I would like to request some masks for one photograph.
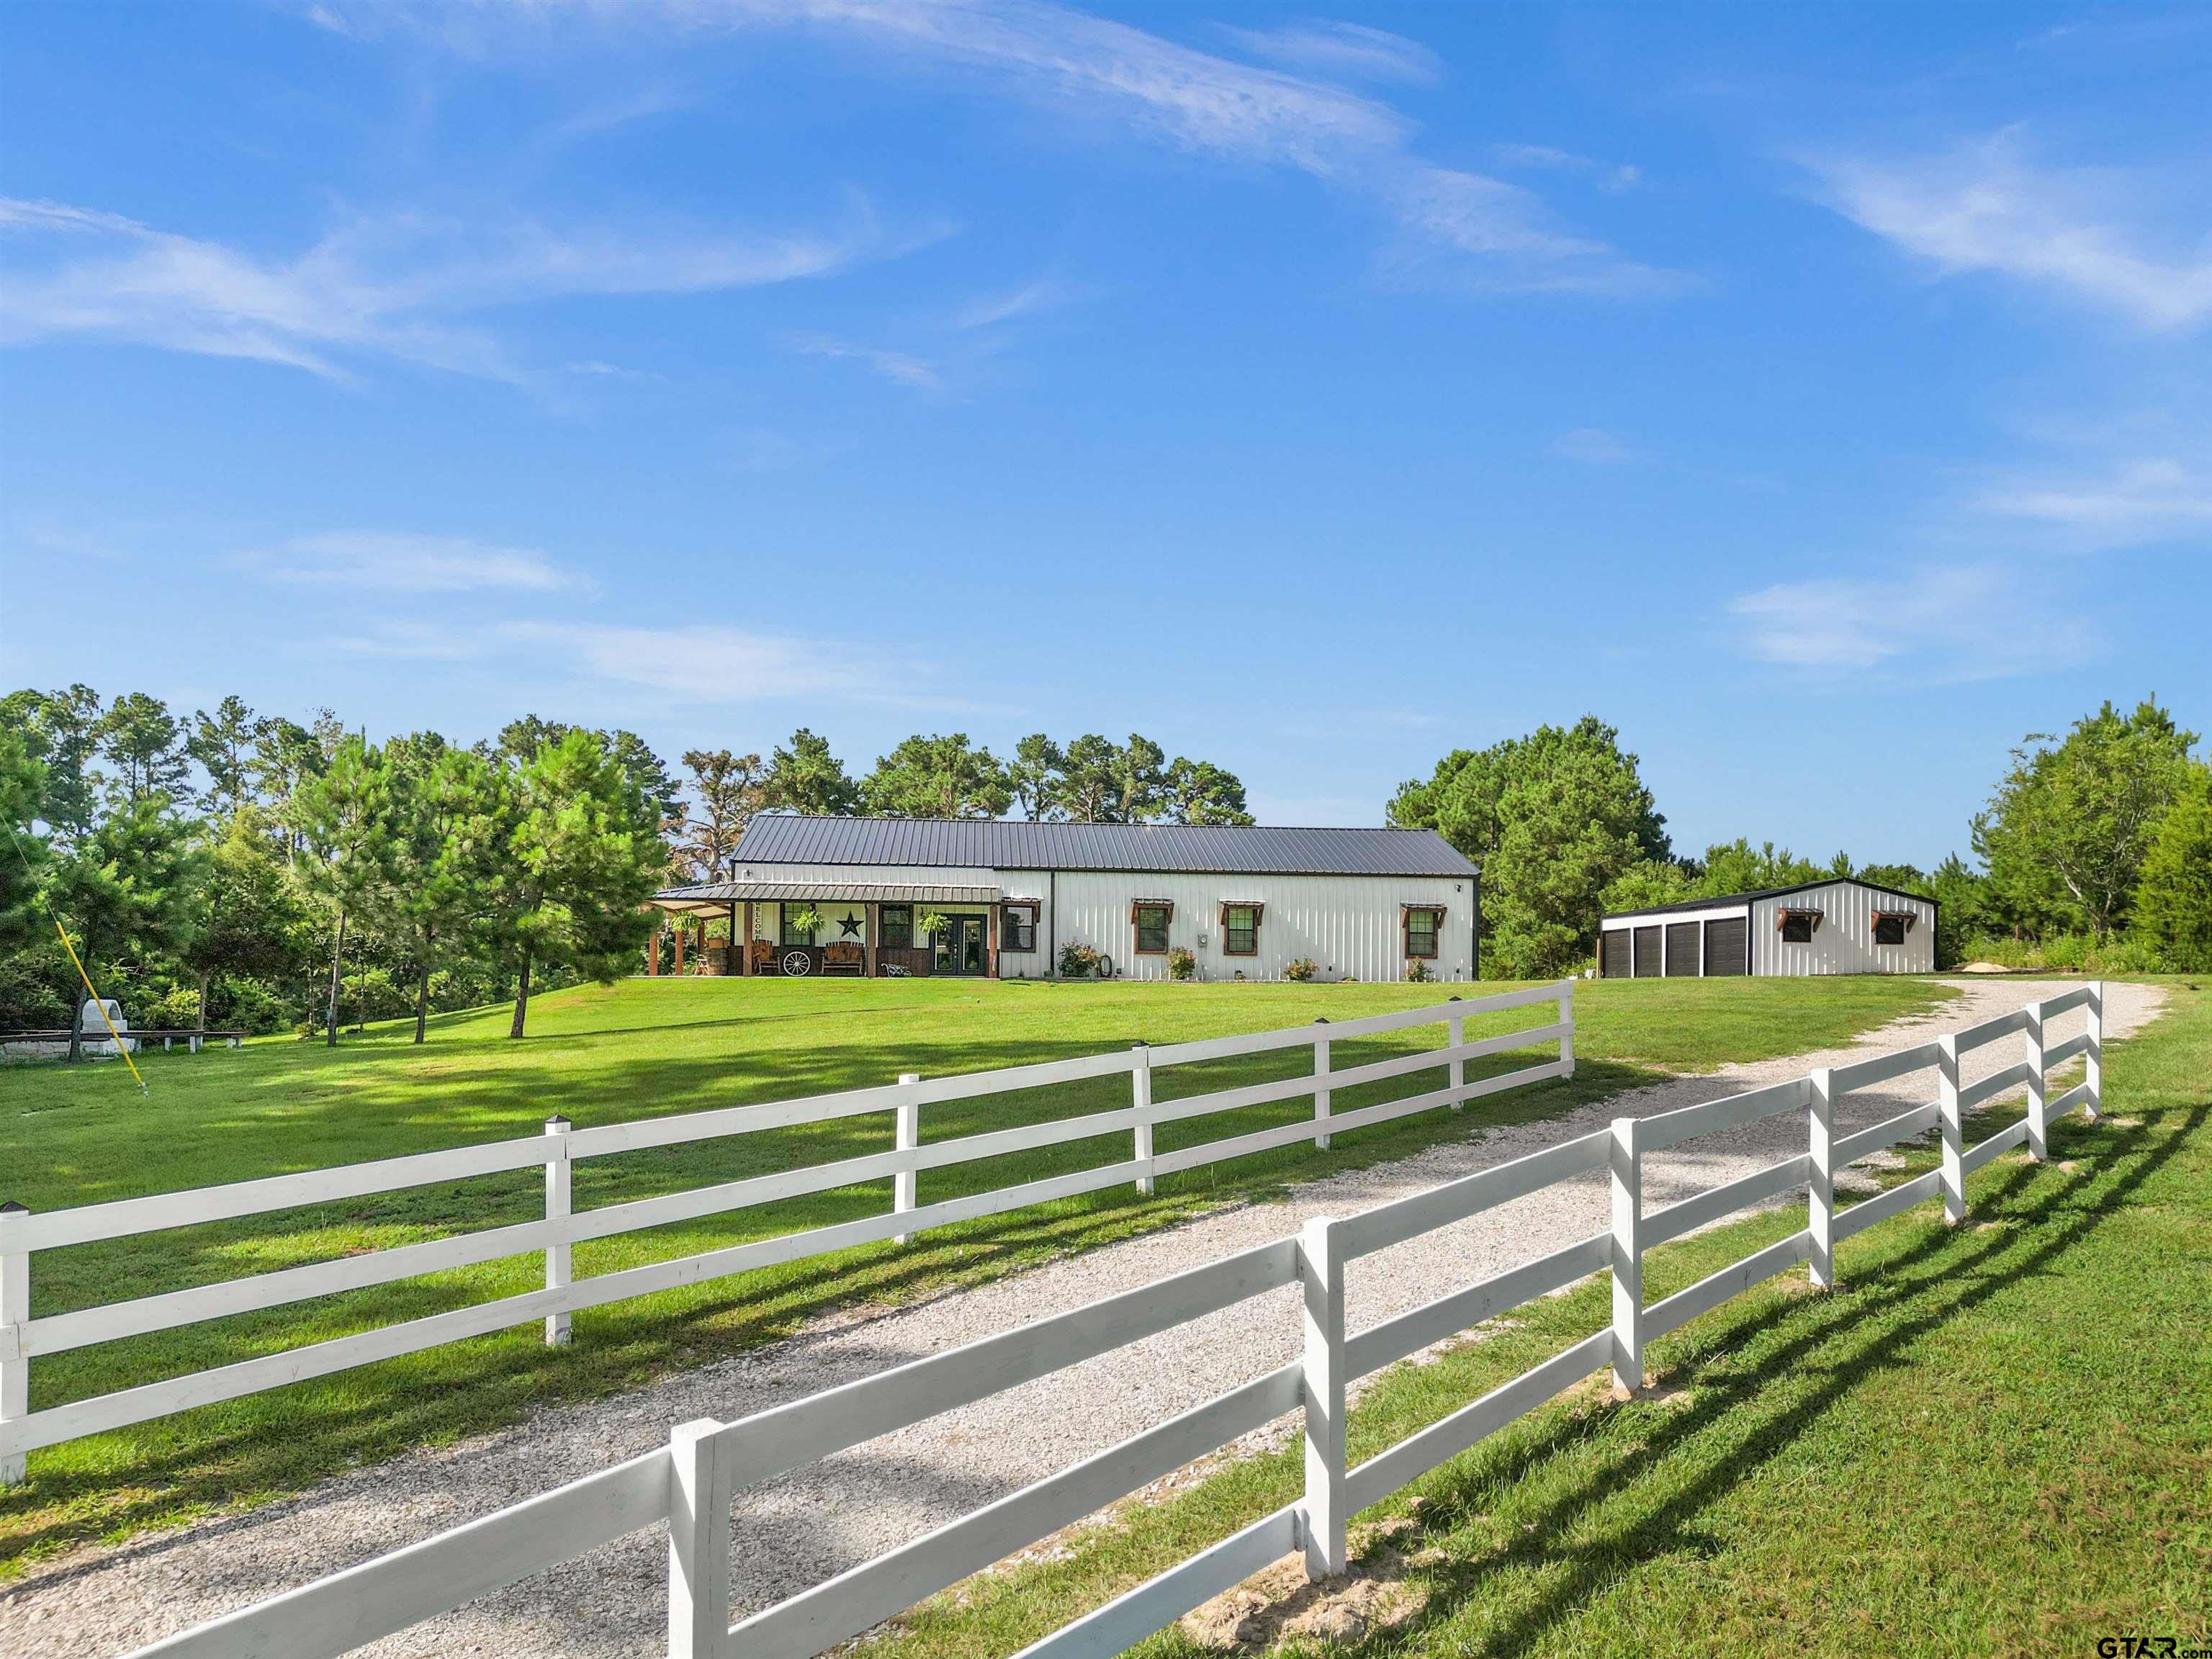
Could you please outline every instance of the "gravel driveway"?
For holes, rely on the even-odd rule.
[[[672,1425],[702,1417],[732,1419],[1291,1233],[1310,1216],[1349,1214],[1588,1132],[1617,1115],[1649,1115],[1927,1039],[2063,990],[2059,984],[2009,980],[1962,981],[1963,996],[1933,1016],[1898,1020],[1845,1048],[1731,1068],[1632,1091],[1565,1117],[1500,1129],[1301,1188],[1279,1202],[1241,1206],[915,1306],[832,1316],[787,1340],[635,1393],[544,1413],[515,1429],[349,1474],[296,1499],[46,1563],[0,1595],[0,1656],[111,1655],[444,1529],[665,1443]],[[740,1498],[734,1516],[738,1603],[747,1612],[792,1594],[1295,1358],[1302,1340],[1295,1285],[848,1451]],[[365,1651],[380,1656],[653,1656],[665,1651],[665,1546],[658,1531],[641,1533]],[[1348,1321],[1356,1331],[1605,1228],[1609,1199],[1601,1176],[1554,1187],[1361,1261],[1348,1277]],[[1647,1210],[1802,1152],[1802,1119],[1794,1113],[1654,1156],[1645,1170]],[[1844,1098],[1838,1133],[1864,1127],[1934,1096],[1931,1070]],[[2108,987],[2107,1036],[2118,1039],[2156,1017],[2165,999],[2156,988],[2116,982]],[[2017,1043],[2004,1040],[1964,1059],[1968,1083],[2018,1060]],[[2054,1043],[2081,1030],[2079,1011],[2051,1025]]]

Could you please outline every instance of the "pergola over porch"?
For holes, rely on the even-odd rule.
[[[725,954],[702,947],[702,970],[709,974],[781,975],[841,974],[866,976],[921,976],[939,971],[935,942],[913,935],[904,946],[884,943],[883,911],[886,905],[908,907],[916,915],[927,908],[949,906],[982,910],[988,943],[981,973],[997,975],[1001,892],[997,887],[933,884],[734,880],[670,888],[654,895],[649,903],[670,915],[687,919],[727,918],[731,941],[745,943]],[[865,912],[861,937],[805,944],[787,942],[780,927],[775,941],[757,939],[756,918],[767,906],[811,906],[828,903]],[[683,972],[685,924],[678,922],[675,971]],[[659,936],[647,951],[647,974],[659,973]]]

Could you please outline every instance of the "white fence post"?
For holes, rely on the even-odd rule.
[[[1561,981],[1559,1000],[1558,1022],[1565,1028],[1559,1041],[1560,1061],[1564,1075],[1571,1078],[1575,1073],[1576,1066],[1573,1041],[1573,981]]]
[[[709,1419],[680,1425],[672,1431],[669,1514],[668,1659],[712,1659],[726,1650],[731,1621],[730,1533],[732,1499],[731,1462],[719,1437],[723,1425]]]
[[[1466,1083],[1464,1058],[1455,1057],[1449,1063],[1449,1079],[1451,1095],[1449,1108],[1454,1113],[1462,1110],[1463,1106],[1462,1095]],[[1455,1050],[1464,1042],[1464,1017],[1455,1013],[1447,1021],[1448,1046]],[[1448,1000],[1452,1003],[1458,1003],[1462,1000],[1455,994]]]
[[[28,1217],[27,1206],[10,1200],[0,1206],[0,1422],[16,1420],[28,1414],[28,1358],[21,1352],[23,1329],[29,1322],[30,1253],[27,1250],[7,1249],[6,1233],[22,1223],[10,1218]],[[27,1478],[27,1453],[0,1458],[0,1486],[21,1482]]]
[[[1644,1375],[1642,1356],[1642,1285],[1640,1247],[1641,1173],[1635,1118],[1613,1119],[1609,1162],[1612,1210],[1612,1243],[1613,1369],[1617,1389],[1632,1396],[1642,1392]]]
[[[1325,1125],[1332,1115],[1332,1091],[1327,1084],[1332,1069],[1330,1039],[1325,1035],[1316,1037],[1314,1044],[1314,1117],[1317,1126]],[[1331,1146],[1331,1136],[1324,1131],[1316,1131],[1313,1144],[1318,1148],[1326,1150]],[[1318,1017],[1314,1023],[1325,1027],[1330,1023],[1326,1017]]]
[[[1808,1186],[1808,1230],[1811,1240],[1808,1275],[1814,1289],[1827,1290],[1834,1288],[1833,1244],[1834,1204],[1832,1156],[1834,1102],[1831,1069],[1820,1067],[1810,1073],[1808,1158],[1810,1165]]]
[[[556,1115],[545,1121],[544,1133],[553,1142],[545,1167],[545,1216],[549,1223],[566,1223],[572,1214],[572,1176],[567,1137],[572,1125],[564,1116]],[[549,1243],[545,1250],[545,1285],[549,1290],[564,1288],[572,1282],[572,1245],[564,1239]],[[571,1339],[571,1315],[559,1311],[544,1316],[544,1341],[550,1346],[567,1346]]]
[[[2027,1146],[2030,1160],[2039,1163],[2048,1158],[2047,1085],[2045,1056],[2046,1049],[2043,1004],[2033,1002],[2025,1008],[2026,1022],[2023,1031],[2023,1049],[2028,1068],[2027,1124],[2028,1135]]]
[[[1346,1334],[1342,1243],[1335,1220],[1315,1217],[1305,1223],[1299,1238],[1299,1261],[1304,1301],[1304,1346],[1303,1364],[1304,1433],[1304,1492],[1300,1532],[1309,1580],[1316,1581],[1344,1572],[1347,1559],[1346,1397]]]
[[[1966,1221],[1967,1212],[1964,1186],[1964,1151],[1960,1097],[1959,1052],[1955,1036],[1939,1037],[1939,1121],[1942,1146],[1941,1183],[1947,1224],[1955,1226]]]
[[[2097,1122],[2102,1116],[2101,1057],[2104,1022],[2104,981],[2092,982],[2090,1000],[2086,1008],[2087,1045],[2086,1051],[2086,1082],[2087,1088],[2085,1113],[2087,1121]]]
[[[901,1073],[897,1080],[904,1091],[895,1110],[895,1150],[902,1152],[918,1151],[920,1102],[913,1091],[921,1080],[919,1073]],[[894,1212],[903,1212],[917,1207],[917,1171],[910,1164],[894,1174]],[[910,1235],[900,1234],[894,1237],[894,1244],[907,1244]]]
[[[1135,1182],[1135,1189],[1140,1196],[1152,1196],[1156,1188],[1151,1168],[1153,1157],[1152,1084],[1149,1044],[1141,1040],[1132,1046],[1132,1097],[1136,1118],[1133,1133],[1133,1155],[1144,1170]]]

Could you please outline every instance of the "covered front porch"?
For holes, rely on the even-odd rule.
[[[752,976],[837,977],[998,976],[1002,896],[996,888],[910,884],[869,884],[732,880],[665,890],[650,902],[667,917],[647,948],[646,971]]]

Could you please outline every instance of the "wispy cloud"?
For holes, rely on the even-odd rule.
[[[2018,474],[1984,490],[1975,503],[1984,511],[2051,527],[2069,542],[2086,547],[2122,546],[2212,530],[2212,468],[2193,467],[2169,456],[2123,461],[2098,476],[2056,478]]]
[[[1631,189],[1642,180],[1642,168],[1633,164],[1609,163],[1553,146],[1537,143],[1510,143],[1492,145],[1490,153],[1497,165],[1508,169],[1527,169],[1594,174],[1600,188],[1614,192]]]
[[[1927,568],[1892,580],[1826,579],[1779,584],[1739,597],[1727,607],[1741,649],[1758,660],[1831,678],[1879,672],[1949,684],[2034,673],[2082,661],[2095,649],[2094,626],[2041,583],[2016,567]]]
[[[654,702],[702,707],[729,706],[784,700],[952,713],[986,712],[991,706],[939,690],[934,665],[883,647],[713,624],[654,626],[555,620],[441,623],[387,619],[312,641],[312,649],[361,659],[543,666],[550,653],[562,663],[572,695],[600,702],[614,693],[650,693]]]
[[[581,29],[634,32],[653,22],[679,30],[691,50],[707,32],[784,26],[850,41],[904,64],[972,72],[975,88],[1016,96],[1180,149],[1251,164],[1295,167],[1369,204],[1426,243],[1427,258],[1393,257],[1390,274],[1492,291],[1547,291],[1626,296],[1678,291],[1680,280],[1626,258],[1601,239],[1559,224],[1536,195],[1494,178],[1435,165],[1413,149],[1413,123],[1386,101],[1327,81],[1239,61],[1047,0],[968,0],[962,3],[900,4],[895,0],[673,0],[606,9],[576,3],[473,9],[461,9],[337,10],[334,21],[361,33],[390,28],[399,17],[456,49],[496,62],[498,19],[512,20],[513,52],[542,45],[549,20],[567,19]],[[1329,73],[1345,73],[1351,59],[1406,69],[1419,59],[1411,43],[1354,26],[1316,24],[1267,32],[1278,62],[1333,53]],[[1436,269],[1439,259],[1481,269],[1470,276]]]
[[[11,257],[0,276],[0,345],[79,336],[281,364],[342,380],[362,357],[395,358],[453,372],[516,380],[526,377],[496,338],[469,319],[495,307],[556,296],[688,294],[763,286],[830,275],[942,234],[933,229],[903,240],[887,234],[861,202],[836,229],[741,234],[666,224],[555,228],[528,220],[438,219],[413,214],[354,216],[299,254],[270,256],[155,228],[120,216],[56,203],[0,199],[0,246]]]
[[[1038,277],[1006,291],[981,296],[962,307],[953,318],[953,327],[963,331],[980,329],[1056,309],[1073,299],[1075,291],[1068,283],[1053,277]]]
[[[882,378],[901,385],[933,391],[942,386],[942,375],[934,365],[912,354],[858,343],[819,332],[789,335],[785,341],[790,349],[803,354],[859,362]]]
[[[1247,54],[1295,70],[1327,76],[1428,84],[1437,80],[1443,65],[1434,51],[1416,41],[1378,28],[1341,21],[1308,21],[1268,29],[1224,27],[1224,33]]]
[[[2202,179],[2166,204],[2149,175],[2108,169],[2039,167],[2027,158],[2021,132],[2011,130],[1944,154],[1890,161],[1829,155],[1808,159],[1825,198],[1839,212],[1948,276],[1984,271],[2055,289],[2152,330],[2186,330],[2212,319],[2212,263]]]
[[[230,556],[228,564],[272,582],[411,594],[498,591],[549,593],[588,587],[586,579],[559,567],[536,550],[489,545],[463,538],[370,532],[341,532],[295,538],[273,548],[243,550]]]
[[[1595,465],[1618,465],[1640,463],[1649,459],[1647,453],[1615,434],[1597,428],[1579,428],[1561,434],[1553,443],[1553,453],[1566,459]]]

